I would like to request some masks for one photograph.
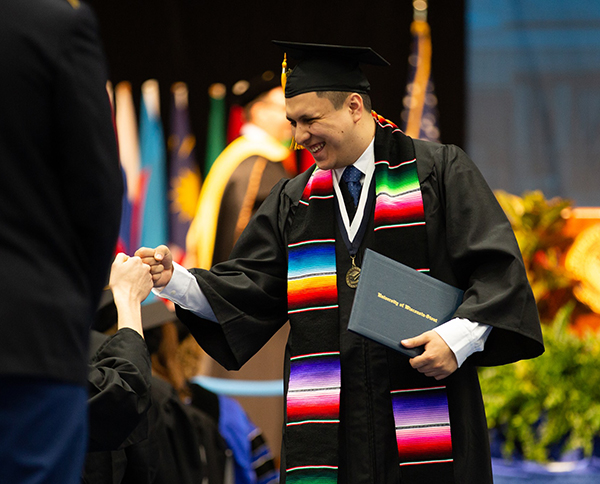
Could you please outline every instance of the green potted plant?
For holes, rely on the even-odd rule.
[[[496,194],[512,225],[523,256],[530,282],[538,305],[546,349],[541,357],[504,366],[479,369],[489,428],[502,435],[502,453],[506,458],[518,453],[528,460],[546,462],[556,457],[556,449],[563,453],[580,448],[586,456],[592,454],[594,439],[600,432],[600,340],[596,334],[578,335],[572,328],[575,315],[589,309],[574,297],[573,289],[577,283],[564,265],[565,256],[574,239],[563,234],[565,220],[562,214],[571,207],[571,201],[559,198],[546,200],[540,191],[525,193],[522,198],[501,191]]]
[[[571,301],[559,310],[552,324],[543,326],[546,353],[536,359],[521,361],[510,365],[479,369],[489,428],[499,430],[503,437],[503,456],[510,457],[517,451],[526,459],[544,462],[551,460],[552,452],[559,445],[562,453],[581,448],[588,457],[592,453],[594,438],[600,434],[600,372],[598,368],[600,360],[600,339],[591,335],[580,337],[567,330],[575,303]]]

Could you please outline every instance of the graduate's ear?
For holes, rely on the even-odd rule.
[[[346,104],[354,122],[358,122],[364,114],[364,102],[362,96],[357,93],[351,93],[346,100]]]

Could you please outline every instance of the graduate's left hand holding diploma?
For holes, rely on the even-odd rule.
[[[457,361],[456,357],[450,348],[443,339],[437,332],[431,330],[425,332],[418,336],[401,341],[402,345],[408,348],[423,346],[425,351],[421,355],[411,358],[409,361],[412,367],[427,376],[440,380],[447,377],[455,371],[458,367]]]
[[[161,245],[155,248],[149,248],[143,247],[138,249],[135,253],[135,255],[141,258],[143,262],[151,267],[151,272],[154,285],[155,288],[161,288],[167,285],[171,279],[173,272],[173,258],[170,250],[166,245]]]

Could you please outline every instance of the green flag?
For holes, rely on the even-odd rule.
[[[209,113],[207,135],[204,174],[205,179],[213,163],[226,146],[226,108],[225,97],[226,89],[224,85],[220,83],[216,83],[209,86]]]

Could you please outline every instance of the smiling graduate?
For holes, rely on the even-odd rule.
[[[297,143],[314,154],[315,166],[293,179],[278,183],[240,237],[228,261],[215,265],[210,271],[194,269],[187,271],[172,263],[167,246],[137,251],[153,268],[156,290],[179,305],[177,313],[206,351],[228,369],[239,369],[289,319],[291,328],[284,371],[286,414],[280,482],[367,483],[492,483],[492,476],[486,419],[475,365],[500,365],[539,355],[544,351],[537,309],[511,226],[477,167],[458,147],[411,139],[394,124],[371,111],[370,88],[360,64],[387,65],[371,48],[276,42],[297,63],[291,70],[284,66],[286,113]],[[411,358],[347,330],[363,253],[368,248],[463,290],[466,295],[450,321],[401,344],[407,347],[424,346],[424,354]]]

